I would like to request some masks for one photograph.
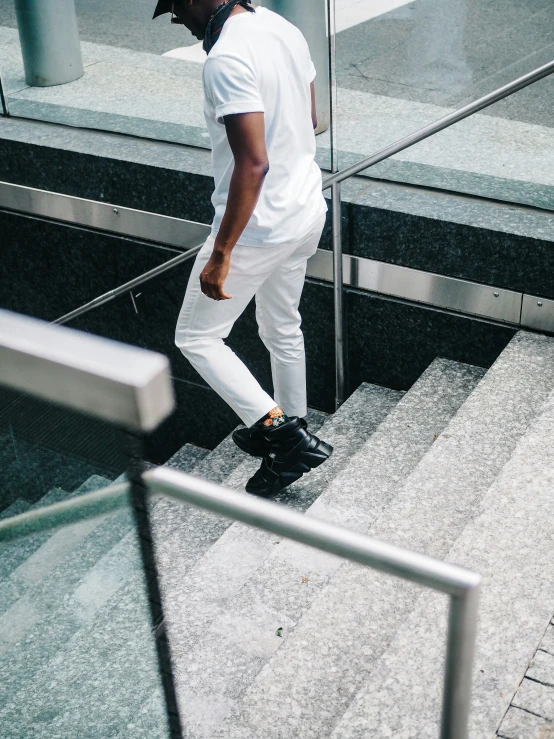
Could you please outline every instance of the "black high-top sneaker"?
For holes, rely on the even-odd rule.
[[[292,417],[286,423],[276,427],[260,431],[261,436],[270,444],[270,452],[263,460],[260,468],[248,482],[246,486],[246,491],[259,496],[269,496],[277,493],[299,479],[307,472],[325,462],[332,454],[333,448],[308,431],[298,417]]]
[[[256,424],[250,427],[244,427],[236,430],[232,435],[233,440],[238,447],[243,451],[254,457],[264,457],[269,455],[271,451],[271,443],[265,439],[260,430],[260,426]],[[307,429],[307,423],[304,418],[300,418],[300,423],[304,429]]]

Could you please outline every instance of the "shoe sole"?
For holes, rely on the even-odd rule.
[[[269,489],[253,491],[249,491],[247,486],[246,491],[262,497],[267,497],[275,495],[284,489],[297,481],[306,473],[316,468],[328,460],[333,453],[333,447],[325,442],[319,440],[315,449],[308,450],[302,453],[299,459],[291,469],[282,473]]]

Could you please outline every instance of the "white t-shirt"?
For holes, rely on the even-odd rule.
[[[211,234],[216,235],[225,211],[234,161],[222,119],[226,115],[251,112],[263,112],[269,167],[256,208],[238,243],[251,246],[270,246],[298,240],[307,234],[327,209],[322,193],[321,171],[315,162],[316,144],[311,115],[310,85],[316,74],[305,39],[298,29],[279,15],[263,7],[257,7],[255,13],[245,12],[229,17],[204,66],[205,117],[212,144],[212,157],[215,185],[212,201],[215,211]]]

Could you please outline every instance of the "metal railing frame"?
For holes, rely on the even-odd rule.
[[[440,739],[467,739],[478,601],[481,576],[452,564],[437,560],[303,514],[281,505],[239,493],[203,479],[166,467],[159,467],[143,473],[142,480],[151,495],[164,495],[176,500],[316,548],[342,558],[441,592],[450,597],[441,722]],[[0,543],[95,516],[108,513],[130,505],[131,497],[129,483],[120,484],[42,509],[28,512],[0,522]]]

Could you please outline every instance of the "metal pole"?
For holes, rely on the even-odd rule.
[[[178,705],[169,644],[165,627],[162,599],[154,550],[154,545],[148,507],[149,493],[143,480],[144,464],[143,437],[127,431],[124,437],[124,444],[128,459],[128,468],[127,473],[131,503],[134,515],[149,604],[153,635],[156,647],[159,671],[162,684],[171,739],[183,739],[183,731],[178,709]]]
[[[0,100],[2,107],[3,115],[7,117],[9,117],[9,111],[7,106],[7,102],[4,93],[1,77],[0,78]]]
[[[331,187],[331,206],[333,257],[334,328],[335,332],[335,406],[337,410],[346,398],[346,374],[347,352],[345,339],[344,290],[342,248],[341,207],[341,193],[340,182]],[[336,68],[336,23],[335,0],[327,0],[328,34],[328,56],[330,87],[329,93],[330,111],[330,142],[331,172],[338,172],[339,160],[337,129],[337,91]]]
[[[337,122],[337,89],[336,66],[336,5],[335,0],[327,0],[328,32],[328,52],[329,76],[330,86],[329,91],[330,123],[330,139],[331,171],[333,173],[337,172],[339,164],[338,153]]]
[[[16,15],[27,84],[31,86],[48,86],[68,83],[81,77],[84,73],[74,0],[15,0]]]
[[[453,112],[394,143],[356,164],[330,176],[323,182],[323,189],[329,187],[335,182],[341,182],[411,146],[489,106],[528,86],[553,73],[554,69],[554,60],[477,100],[458,110]]]
[[[479,583],[459,594],[451,596],[450,602],[449,621],[443,695],[443,704],[441,720],[441,739],[467,739],[472,681],[472,670],[475,645],[479,590]]]
[[[171,269],[181,263],[188,261],[200,251],[202,245],[192,248],[157,267],[110,291],[94,299],[54,321],[51,323],[62,325],[88,312],[93,309],[101,306],[120,296],[125,294],[138,286]]]
[[[281,15],[299,28],[306,39],[317,74],[314,81],[316,96],[316,104],[318,125],[315,133],[320,133],[328,129],[330,123],[329,98],[329,83],[326,34],[326,0],[263,0],[262,5],[267,8]]]
[[[343,260],[342,255],[341,198],[341,183],[334,183],[331,188],[332,210],[333,271],[334,315],[335,345],[335,407],[339,408],[346,398],[346,349],[345,340]]]

